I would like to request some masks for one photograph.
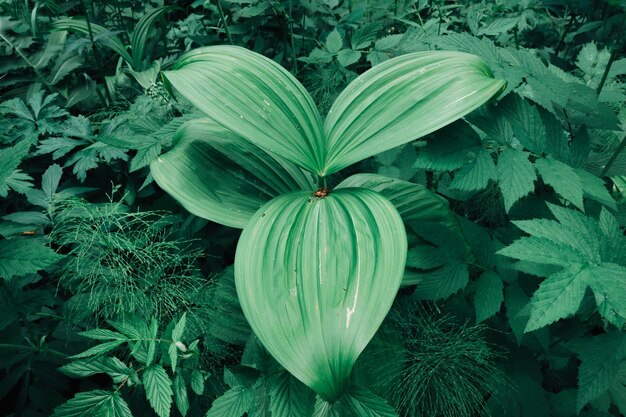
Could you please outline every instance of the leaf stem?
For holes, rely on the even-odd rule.
[[[613,153],[611,157],[603,169],[600,176],[605,177],[608,173],[611,167],[614,163],[623,150],[626,148],[626,135],[621,141],[620,143]]]
[[[36,347],[32,346],[12,344],[0,343],[0,349],[13,350],[22,351],[26,351],[38,353],[50,353],[54,355],[59,357],[66,358],[68,355],[62,352],[56,350],[50,349],[40,349]]]
[[[57,93],[61,93],[58,89],[48,82],[43,75],[37,68],[19,49],[16,45],[15,45],[6,37],[0,31],[0,38],[6,42],[18,55],[27,65],[31,67],[37,76],[46,87],[52,92]]]
[[[221,19],[224,25],[225,32],[229,41],[229,42],[232,46],[234,44],[226,21],[224,12],[223,11],[220,0],[216,0],[216,2],[220,16]]]
[[[596,91],[597,95],[599,96],[605,84],[612,65],[616,58],[617,58],[617,54],[620,49],[618,44],[620,39],[621,39],[624,32],[624,28],[626,23],[626,14],[625,12],[619,31],[612,49],[610,57]]]

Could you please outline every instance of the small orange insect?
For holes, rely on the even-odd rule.
[[[314,196],[318,198],[323,198],[327,196],[330,192],[329,188],[323,187],[314,192]]]

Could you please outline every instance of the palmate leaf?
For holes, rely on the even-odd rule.
[[[339,397],[347,387],[352,365],[378,328],[390,308],[402,280],[407,246],[405,230],[401,219],[393,205],[378,193],[366,189],[348,188],[337,190],[320,199],[307,192],[295,192],[275,198],[257,212],[243,232],[237,248],[235,264],[235,276],[238,295],[245,315],[255,333],[267,349],[286,369],[325,399],[331,401]]]
[[[321,119],[314,102],[307,91],[290,73],[270,59],[240,47],[228,46],[211,46],[194,50],[185,55],[175,64],[174,70],[162,73],[178,92],[204,113],[235,134],[312,172],[316,172],[322,164],[324,152]]]
[[[299,168],[279,157],[266,152],[208,119],[197,119],[185,123],[178,131],[173,139],[176,144],[172,150],[162,155],[151,163],[151,173],[159,185],[189,211],[196,215],[228,226],[242,228],[259,208],[276,195],[300,189],[313,189],[311,181]]]

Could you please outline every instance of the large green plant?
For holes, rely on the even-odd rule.
[[[327,189],[327,177],[360,160],[428,134],[469,113],[503,89],[505,82],[495,79],[480,57],[456,52],[422,52],[405,55],[380,64],[354,80],[335,101],[324,122],[308,92],[290,73],[269,59],[239,47],[213,46],[194,50],[182,57],[164,76],[173,88],[210,118],[186,122],[176,135],[174,148],[151,163],[151,172],[158,184],[194,214],[227,225],[244,229],[238,244],[235,263],[236,286],[242,308],[256,335],[279,363],[330,403],[345,393],[353,364],[383,321],[402,282],[407,247],[405,229],[396,206],[406,213],[406,202],[419,206],[414,193],[405,193],[406,185],[378,175],[364,181],[348,179],[333,190]],[[428,195],[433,207],[441,207],[441,201]]]

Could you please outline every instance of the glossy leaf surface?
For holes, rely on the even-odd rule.
[[[197,119],[184,123],[174,137],[175,145],[172,150],[162,155],[151,163],[151,172],[156,182],[190,212],[196,215],[228,226],[242,228],[259,208],[276,195],[300,189],[314,189],[309,179],[300,169],[276,156],[271,155],[208,119]]]
[[[238,244],[235,263],[236,287],[243,310],[254,331],[266,348],[286,369],[328,401],[333,401],[345,391],[354,362],[373,336],[390,308],[403,277],[407,243],[404,226],[398,212],[388,200],[376,192],[363,189],[347,188],[334,191],[324,198],[317,198],[306,192],[296,192],[277,197],[258,211],[244,230]]]
[[[466,53],[439,51],[427,51],[408,54],[391,59],[370,69],[353,81],[338,97],[331,108],[325,122],[327,160],[323,172],[328,175],[360,160],[426,135],[460,118],[483,104],[505,87],[505,81],[494,79],[492,73],[481,58]]]
[[[181,58],[175,65],[173,71],[165,71],[164,75],[177,91],[201,111],[229,130],[271,153],[280,155],[286,159],[312,172],[317,172],[323,163],[324,147],[320,117],[316,107],[308,92],[289,72],[273,61],[259,54],[234,46],[211,46],[193,50]]]

